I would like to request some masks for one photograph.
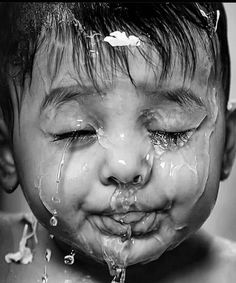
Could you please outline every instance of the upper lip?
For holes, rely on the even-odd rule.
[[[159,208],[155,208],[157,209],[152,208],[148,209],[147,208],[140,210],[142,209],[134,209],[126,210],[123,212],[117,212],[114,210],[109,209],[105,210],[98,214],[112,217],[116,216],[120,216],[121,217],[126,215],[130,213],[145,213],[160,212],[164,212],[168,211],[171,207],[171,203],[169,203],[164,206],[165,207]]]

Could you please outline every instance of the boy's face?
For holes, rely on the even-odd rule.
[[[82,77],[85,88],[78,85],[79,78],[70,59],[70,44],[57,76],[51,81],[47,73],[47,60],[45,54],[38,53],[34,66],[32,84],[25,88],[25,96],[19,118],[15,123],[14,138],[14,151],[21,185],[28,202],[37,218],[57,238],[100,260],[110,257],[120,264],[128,265],[158,258],[165,250],[173,248],[192,232],[198,229],[210,213],[217,195],[224,144],[224,117],[219,101],[219,88],[211,79],[211,65],[204,51],[200,48],[196,72],[192,79],[189,74],[184,81],[178,60],[165,80],[158,85],[158,70],[147,64],[137,50],[133,49],[134,55],[129,57],[130,72],[135,82],[135,87],[126,75],[118,72],[112,81],[99,80],[100,93],[98,94],[87,75],[83,72]],[[50,225],[50,219],[54,212],[58,221],[56,226]],[[157,55],[153,60],[158,65]]]

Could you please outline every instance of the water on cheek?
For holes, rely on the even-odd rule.
[[[60,201],[59,188],[61,180],[62,173],[65,160],[65,157],[67,149],[68,149],[71,142],[71,140],[68,140],[64,148],[63,152],[59,165],[57,172],[56,183],[56,190],[55,194],[52,198],[52,201],[55,203],[60,203],[61,199]]]
[[[55,227],[58,225],[58,213],[56,207],[52,206],[54,202],[55,206],[60,204],[61,203],[60,190],[60,184],[63,172],[63,169],[65,161],[65,157],[68,150],[71,144],[72,140],[70,138],[66,143],[63,149],[63,151],[59,162],[55,183],[55,187],[56,187],[54,195],[52,197],[52,202],[48,202],[47,198],[44,193],[42,187],[43,174],[39,176],[38,175],[38,179],[35,183],[35,188],[38,190],[40,199],[43,204],[46,208],[52,215],[52,216],[49,221],[50,226]]]
[[[158,175],[157,178],[162,185],[168,199],[176,205],[170,212],[174,226],[174,230],[179,231],[190,225],[188,218],[194,208],[204,194],[207,182],[209,172],[210,160],[209,149],[210,143],[210,138],[214,130],[218,113],[218,109],[214,89],[209,98],[209,103],[211,112],[207,122],[204,127],[204,131],[200,130],[194,134],[190,143],[173,152],[165,152],[159,148],[155,148],[156,156],[155,154],[156,171]]]

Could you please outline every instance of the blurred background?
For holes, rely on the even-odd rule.
[[[226,181],[222,182],[220,188],[217,202],[215,207],[211,215],[205,223],[203,227],[212,233],[220,235],[236,241],[236,162],[230,176]],[[228,35],[231,57],[231,90],[230,101],[236,101],[236,15],[236,3],[224,3],[224,4],[228,18]],[[9,195],[3,193],[0,189],[0,210],[4,211],[13,212],[28,211],[29,209],[24,198],[20,189],[18,189],[13,193]]]

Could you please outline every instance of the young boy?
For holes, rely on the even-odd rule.
[[[229,89],[230,64],[227,41],[226,18],[222,4],[210,3],[88,3],[2,3],[0,8],[1,20],[0,29],[1,83],[0,102],[3,118],[1,122],[0,172],[1,188],[11,193],[19,183],[37,221],[30,215],[1,215],[0,230],[0,282],[112,282],[169,282],[236,282],[236,245],[226,240],[209,235],[199,229],[211,212],[216,199],[220,180],[227,178],[233,163],[235,152],[235,111],[226,109]]]

